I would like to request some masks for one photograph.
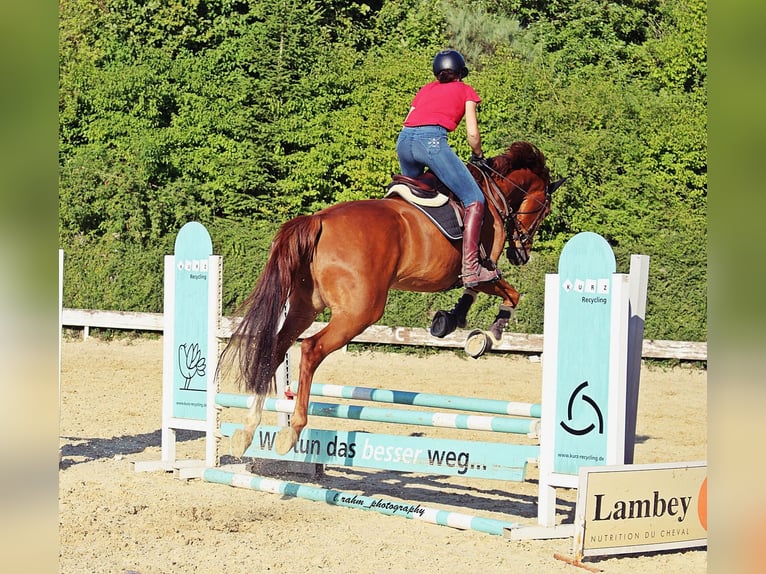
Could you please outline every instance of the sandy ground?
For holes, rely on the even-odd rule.
[[[241,574],[246,572],[309,573],[499,572],[530,573],[584,572],[554,558],[554,553],[571,554],[571,539],[513,542],[500,537],[318,503],[207,483],[201,480],[179,481],[167,473],[135,473],[132,462],[160,459],[162,340],[139,339],[108,341],[68,339],[63,346],[60,441],[59,504],[60,573],[96,573],[126,574],[177,573]],[[316,381],[531,402],[540,402],[541,364],[522,356],[492,355],[476,361],[454,353],[415,355],[337,352],[320,367]],[[415,500],[427,506],[532,524],[536,523],[537,469],[531,465],[525,484],[327,467],[325,475],[310,484],[383,498]],[[635,463],[706,460],[707,377],[704,371],[685,367],[665,368],[646,365],[642,368]],[[609,573],[705,573],[708,553],[701,549],[592,559],[587,563]],[[204,442],[193,432],[181,432],[178,447],[179,458],[202,458]],[[576,492],[559,489],[559,521],[571,522]],[[371,425],[370,429],[393,434],[412,427],[354,422],[354,428]],[[327,426],[327,418],[313,423]]]

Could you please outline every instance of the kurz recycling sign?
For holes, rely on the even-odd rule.
[[[173,416],[180,418],[204,420],[206,416],[206,394],[209,372],[209,353],[218,351],[208,348],[208,293],[211,288],[209,278],[209,259],[212,253],[212,241],[204,226],[196,222],[190,222],[181,227],[175,243],[175,285],[173,381]]]
[[[538,522],[545,527],[555,527],[556,487],[577,488],[580,467],[625,464],[628,421],[635,421],[635,406],[627,402],[628,376],[628,358],[640,361],[641,341],[630,340],[631,304],[638,320],[638,310],[646,296],[645,288],[648,263],[645,256],[631,256],[631,273],[616,273],[616,262],[612,249],[604,238],[593,232],[583,232],[572,237],[565,245],[559,258],[558,273],[546,275],[543,359],[543,388],[540,443]]]
[[[580,466],[605,464],[607,445],[610,359],[611,349],[612,278],[616,270],[616,262],[612,249],[600,235],[585,231],[573,237],[565,246],[560,257],[558,270],[559,280],[558,351],[557,363],[558,387],[556,399],[554,473],[577,474]]]

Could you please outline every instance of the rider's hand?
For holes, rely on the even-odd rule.
[[[490,169],[491,167],[487,160],[484,156],[479,156],[474,153],[472,153],[468,162],[483,171]]]

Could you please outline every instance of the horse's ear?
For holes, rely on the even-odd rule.
[[[547,189],[548,194],[551,194],[556,191],[559,187],[565,183],[568,178],[564,177],[550,184],[549,185]]]

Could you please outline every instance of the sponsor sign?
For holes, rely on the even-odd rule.
[[[210,285],[210,266],[209,259],[212,254],[211,238],[203,225],[197,222],[189,222],[181,228],[175,242],[175,283],[173,339],[173,416],[178,418],[202,420],[206,419],[206,394],[210,371],[210,353],[218,350],[208,348],[208,308],[209,290],[216,287]]]
[[[679,462],[681,463],[584,467],[580,469],[573,552],[576,559],[589,556],[635,553],[707,546],[707,466],[705,462]]]
[[[559,259],[559,278],[560,282],[558,330],[558,391],[556,395],[556,421],[553,472],[577,475],[580,466],[607,465],[607,430],[609,423],[609,371],[613,340],[611,329],[612,301],[612,278],[616,268],[615,258],[610,246],[600,235],[586,231],[573,237],[565,246]]]
[[[390,470],[512,481],[523,481],[526,477],[527,462],[539,454],[538,446],[532,445],[519,445],[422,437],[412,437],[351,431],[341,431],[307,428],[302,431],[298,443],[284,455],[278,455],[274,450],[275,439],[281,427],[261,425],[256,429],[253,442],[243,455],[247,457]],[[230,436],[243,425],[233,423],[221,423],[222,436]]]
[[[584,232],[576,235],[567,242],[559,259],[558,274],[546,274],[543,364],[543,393],[540,441],[538,523],[546,527],[555,527],[556,487],[577,488],[580,467],[625,464],[626,418],[635,412],[635,408],[626,406],[629,313],[631,276],[616,273],[616,258],[605,238],[591,232]],[[636,288],[636,299],[646,298],[645,290]]]

